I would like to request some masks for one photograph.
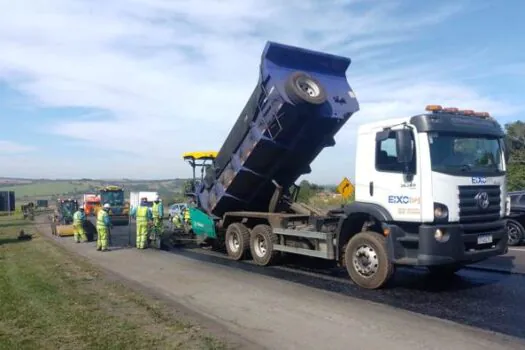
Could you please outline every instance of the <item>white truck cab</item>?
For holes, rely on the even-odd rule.
[[[486,113],[478,113],[433,105],[426,108],[427,113],[406,118],[385,120],[360,126],[357,137],[355,185],[355,202],[344,208],[348,219],[365,214],[370,218],[367,225],[375,226],[375,231],[383,232],[386,238],[390,263],[397,265],[427,266],[433,272],[455,272],[465,264],[472,263],[507,252],[507,238],[504,218],[509,210],[506,197],[504,133],[500,125]]]

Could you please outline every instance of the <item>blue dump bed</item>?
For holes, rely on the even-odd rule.
[[[335,144],[334,135],[360,107],[346,78],[346,71],[351,61],[347,58],[285,45],[268,41],[262,55],[259,80],[250,98],[219,152],[213,165],[207,169],[204,180],[197,190],[199,208],[218,218],[230,211],[268,211],[269,204],[275,189],[274,180],[284,188],[290,188],[301,175],[311,172],[310,165],[323,148]]]

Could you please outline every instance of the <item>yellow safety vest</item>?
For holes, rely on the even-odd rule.
[[[106,228],[105,219],[108,215],[106,211],[104,210],[99,210],[98,214],[97,215],[97,219],[96,224],[97,230]]]
[[[140,206],[137,208],[136,215],[136,223],[139,224],[146,224],[147,222],[147,215],[148,207],[144,206]]]
[[[152,212],[153,218],[158,218],[160,217],[159,212],[159,203],[155,203],[154,201],[152,208]]]
[[[75,225],[80,225],[82,222],[81,217],[80,219],[81,215],[80,211],[78,211],[76,212],[75,213],[73,217],[73,221]]]
[[[184,219],[185,221],[189,221],[190,217],[190,214],[189,209],[187,209],[184,214]]]

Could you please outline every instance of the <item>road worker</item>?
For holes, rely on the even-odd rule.
[[[152,237],[152,241],[154,241],[162,235],[163,229],[163,222],[164,208],[162,202],[162,201],[159,196],[156,196],[151,209],[152,210],[153,224],[153,230],[155,237]]]
[[[184,208],[183,211],[183,219],[186,224],[189,224],[190,222],[190,213],[189,208]]]
[[[174,229],[178,229],[182,228],[182,221],[181,214],[177,212],[175,213],[174,213],[171,222],[172,220],[172,226]]]
[[[103,209],[98,211],[96,224],[97,234],[97,251],[107,251],[108,249],[109,232],[111,225],[111,221],[108,213],[110,209],[110,205],[111,204],[107,203],[103,205]]]
[[[73,217],[74,237],[76,243],[85,242],[87,242],[87,237],[84,228],[84,226],[86,218],[83,207],[81,207],[74,213]]]
[[[183,224],[184,230],[187,234],[188,233],[191,231],[191,219],[189,207],[185,207],[187,208],[184,208],[182,213],[183,219]]]
[[[147,198],[142,198],[139,206],[133,208],[130,214],[131,216],[136,218],[136,247],[139,249],[145,249],[147,241],[148,235],[148,225],[153,219],[152,211],[150,209],[147,205]]]

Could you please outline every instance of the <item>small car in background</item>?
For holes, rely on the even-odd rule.
[[[507,218],[508,246],[515,246],[519,245],[523,243],[525,238],[525,190],[520,191],[510,192],[507,194],[510,198],[510,214]]]
[[[169,217],[173,217],[176,214],[180,214],[184,208],[187,208],[187,204],[185,203],[177,203],[170,205],[168,212],[169,213]]]

